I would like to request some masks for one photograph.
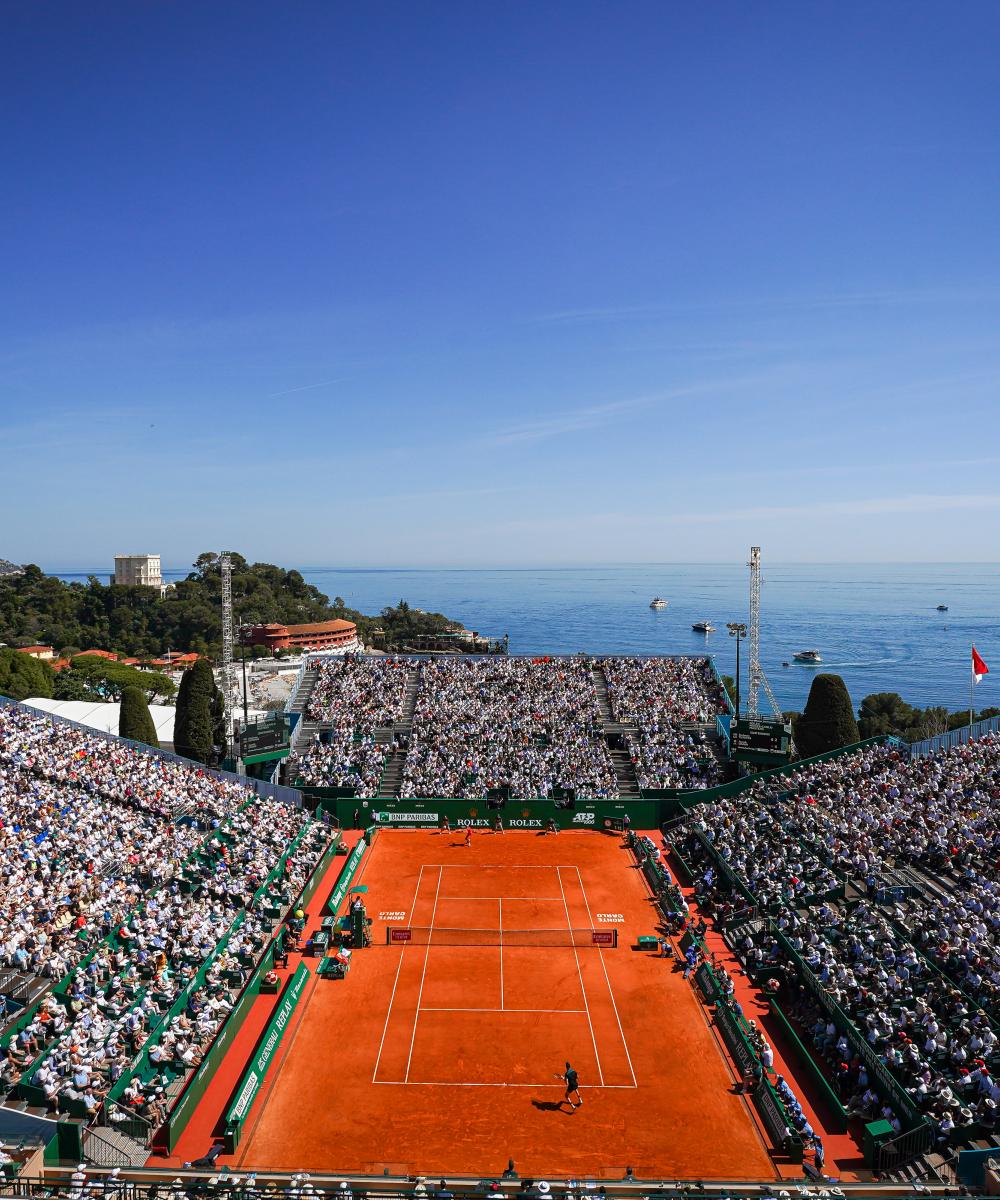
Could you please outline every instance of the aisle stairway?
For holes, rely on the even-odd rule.
[[[133,1138],[108,1125],[92,1127],[84,1136],[84,1157],[86,1161],[95,1165],[105,1167],[136,1168],[145,1166],[150,1156],[149,1149]]]
[[[413,720],[420,681],[420,666],[416,663],[410,666],[401,718],[391,726],[377,728],[376,733],[376,744],[389,745],[394,739],[398,748],[387,758],[377,794],[378,798],[389,799],[398,797],[407,750],[412,733]]]
[[[591,671],[598,703],[601,711],[605,736],[618,781],[619,796],[626,799],[638,799],[640,795],[638,780],[628,747],[627,737],[636,733],[634,725],[615,721],[611,706],[607,679],[602,667],[592,666]]]
[[[307,711],[309,702],[318,680],[318,667],[310,666],[304,673],[300,682],[288,705],[288,711],[298,712],[302,714],[292,738],[291,747],[293,753],[312,743],[321,724],[308,718]]]

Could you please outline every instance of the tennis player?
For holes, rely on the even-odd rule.
[[[565,1067],[565,1071],[562,1076],[565,1083],[565,1100],[568,1101],[573,1109],[582,1105],[583,1101],[579,1091],[578,1080],[578,1073],[567,1060]],[[578,1103],[574,1103],[572,1097],[576,1096]]]
[[[466,847],[471,847],[472,841],[472,826],[467,824],[465,832],[465,839],[464,843]]]

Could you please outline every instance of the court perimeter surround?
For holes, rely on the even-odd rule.
[[[656,915],[641,877],[618,839],[590,831],[541,836],[533,832],[476,833],[469,848],[462,833],[383,831],[362,868],[373,922],[373,947],[356,953],[346,981],[316,981],[284,1056],[257,1103],[237,1158],[244,1168],[497,1174],[513,1156],[521,1172],[613,1175],[632,1165],[640,1176],[734,1179],[775,1175],[743,1098],[731,1094],[732,1078],[688,984],[663,960],[631,949],[639,934],[653,931]],[[579,1071],[584,1105],[574,1112],[561,1103],[563,1088],[554,1077],[568,1058]],[[570,944],[569,930],[618,929],[617,950]],[[552,931],[539,940],[564,940],[562,945],[513,945],[498,936],[500,930]],[[386,928],[427,929],[419,944],[386,944]],[[493,941],[490,945],[450,945],[458,929],[482,931],[456,939]]]

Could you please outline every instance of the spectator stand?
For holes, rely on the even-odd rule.
[[[150,1051],[160,1044],[161,1037],[174,1019],[186,1011],[192,997],[206,986],[214,965],[225,952],[231,938],[246,920],[247,910],[243,910],[237,916],[230,930],[221,940],[171,1006],[151,1029],[143,1050],[131,1070],[125,1073],[108,1093],[109,1113],[117,1105],[122,1112],[126,1111],[122,1099],[129,1085],[137,1078],[147,1084],[155,1075],[165,1073],[165,1068],[150,1061]],[[298,847],[310,829],[307,825],[282,855],[278,862],[255,893],[249,910],[261,909],[277,923],[283,910],[287,911],[295,901],[289,893],[275,893],[275,884],[281,879],[288,859]],[[176,1074],[166,1088],[167,1102],[175,1103],[204,1063],[195,1070]],[[149,1123],[132,1115],[123,1131],[149,1145],[151,1132]],[[245,986],[226,1020],[217,1032],[204,1057],[210,1059],[214,1043],[220,1039],[225,1028],[239,1011]],[[312,880],[316,880],[331,860],[336,846],[329,846],[313,872]],[[231,984],[242,984],[241,976],[228,979]],[[260,962],[268,959],[269,946]],[[260,978],[255,969],[252,978]]]
[[[796,1131],[794,1117],[771,1082],[754,1041],[755,1032],[732,999],[734,989],[732,981],[695,928],[688,928],[689,908],[682,890],[673,880],[668,869],[657,856],[655,844],[648,835],[629,833],[628,843],[664,917],[667,931],[674,934],[683,929],[678,948],[687,958],[692,979],[707,1006],[714,1009],[716,1026],[742,1081],[753,1080],[752,1086],[742,1088],[750,1096],[773,1145],[793,1164],[802,1163],[805,1143]]]
[[[166,1154],[172,1153],[178,1145],[192,1118],[210,1087],[218,1083],[224,1086],[233,1069],[235,1056],[231,1051],[235,1043],[255,1033],[248,1025],[248,1018],[256,1005],[263,1004],[266,1011],[269,1002],[262,999],[264,977],[275,968],[274,955],[276,943],[273,936],[259,961],[250,975],[226,1020],[217,1032],[200,1065],[188,1078],[178,1093],[163,1125],[158,1129],[149,1133],[149,1145]],[[341,836],[335,833],[311,875],[297,895],[290,897],[286,912],[302,908],[307,911],[316,905],[316,898],[334,864]],[[147,1052],[144,1069],[150,1070]],[[294,960],[286,970],[290,973],[294,968]]]
[[[9,707],[77,729],[89,737],[100,739],[117,747],[126,746],[140,754],[151,755],[168,762],[173,762],[225,783],[237,784],[251,789],[261,797],[268,797],[296,807],[301,806],[301,794],[295,789],[247,776],[219,770],[155,747],[121,738],[63,717],[54,717],[30,706],[0,695],[0,708]]]

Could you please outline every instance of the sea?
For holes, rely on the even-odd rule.
[[[782,709],[802,710],[814,674],[826,670],[843,676],[856,706],[871,692],[897,692],[910,704],[964,710],[969,706],[972,644],[993,670],[975,689],[975,707],[1000,706],[1000,564],[764,564],[761,593],[761,663]],[[721,673],[735,673],[735,641],[726,631],[726,622],[748,622],[750,573],[744,564],[684,564],[680,563],[513,569],[429,569],[300,567],[303,577],[331,599],[341,596],[349,606],[372,615],[404,599],[413,607],[444,614],[487,636],[508,636],[512,654],[712,654]],[[62,579],[108,578],[108,568],[51,570]],[[817,649],[823,662],[818,666],[796,663],[792,654],[803,649]],[[709,621],[717,631],[706,635],[691,630],[696,621]],[[183,578],[190,568],[164,569],[165,580]],[[654,595],[669,602],[664,610],[649,609]],[[745,641],[741,653],[745,699],[747,654]]]

